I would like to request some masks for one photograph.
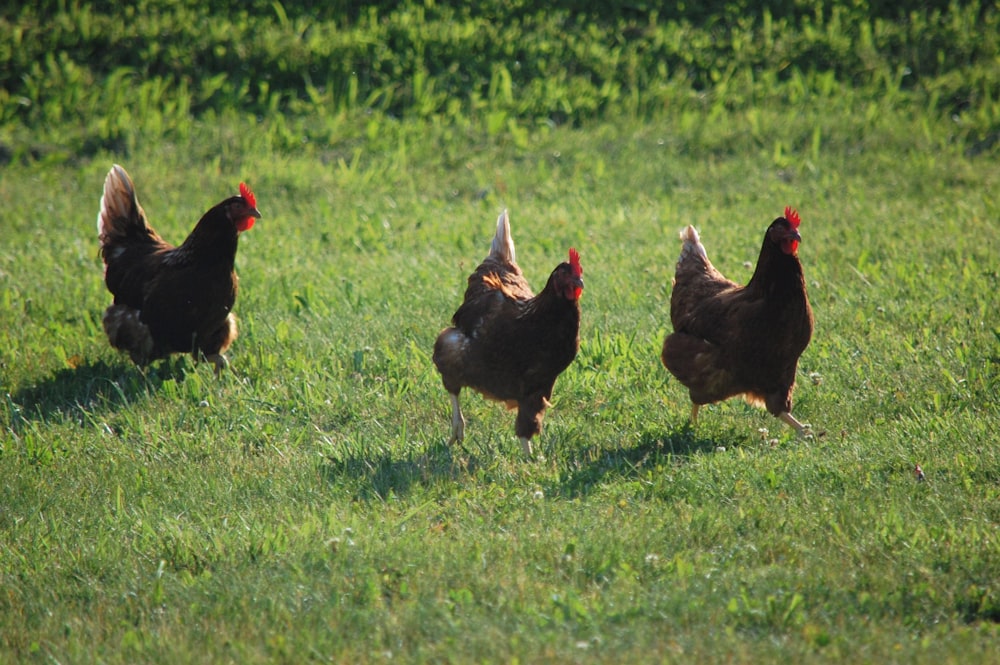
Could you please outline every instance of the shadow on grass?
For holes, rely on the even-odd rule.
[[[339,456],[330,456],[321,466],[321,474],[330,482],[345,481],[357,485],[358,499],[382,501],[392,496],[403,496],[409,493],[414,486],[427,486],[444,479],[454,479],[474,473],[479,464],[478,459],[461,448],[454,449],[446,443],[441,442],[425,447],[418,447],[400,456],[389,451],[373,454],[365,451]]]
[[[109,364],[103,360],[61,369],[31,385],[5,396],[7,415],[15,432],[29,422],[46,422],[58,417],[82,422],[97,413],[109,411],[144,399],[154,392],[167,380],[181,381],[188,370],[185,358],[176,357],[155,363],[144,371],[127,362]]]
[[[635,447],[610,450],[581,450],[568,460],[568,470],[561,474],[558,485],[552,488],[556,493],[570,497],[585,496],[604,483],[637,478],[645,469],[654,468],[665,463],[677,463],[696,454],[714,452],[720,441],[699,434],[687,423],[667,432],[646,432],[641,435]]]

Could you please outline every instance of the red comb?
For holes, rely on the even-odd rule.
[[[245,183],[241,182],[239,186],[240,195],[246,200],[250,207],[256,208],[256,200],[255,196],[248,186]]]
[[[583,271],[580,261],[579,253],[573,248],[569,248],[569,261],[575,277],[582,277]]]
[[[800,218],[798,213],[795,209],[786,206],[784,213],[785,219],[789,221],[791,225],[794,229],[798,228],[800,224]]]

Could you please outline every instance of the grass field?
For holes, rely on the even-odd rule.
[[[0,662],[483,662],[825,662],[996,663],[1000,615],[1000,309],[1000,171],[997,167],[996,37],[975,34],[963,64],[926,72],[913,86],[890,76],[903,61],[888,56],[861,82],[834,68],[779,70],[747,40],[747,65],[708,86],[663,80],[664,104],[608,100],[588,114],[552,117],[515,81],[507,105],[499,88],[459,104],[379,106],[378,81],[338,108],[286,89],[272,108],[238,109],[236,86],[171,116],[169,84],[147,124],[130,103],[62,118],[5,110],[0,127],[0,232]],[[695,223],[715,264],[737,282],[749,279],[765,227],[789,204],[802,214],[800,251],[818,324],[802,360],[794,413],[821,434],[806,443],[770,416],[735,400],[706,408],[692,431],[686,391],[659,364],[680,227]],[[166,239],[179,242],[208,207],[249,182],[265,217],[239,243],[240,333],[223,378],[181,356],[141,371],[107,345],[99,319],[110,298],[102,282],[94,224],[104,176],[114,161],[129,169],[151,221]],[[586,278],[579,356],[559,380],[533,461],[522,457],[509,412],[468,392],[462,401],[469,422],[464,448],[448,448],[449,403],[430,358],[434,338],[460,302],[467,274],[487,252],[497,213],[509,207],[519,262],[536,288],[573,245],[580,250]],[[996,25],[996,5],[948,7],[898,51],[944,38],[932,26]],[[434,36],[432,11],[403,6],[353,23],[361,40],[365,23]],[[121,80],[100,71],[48,107],[121,94]],[[292,30],[303,20],[289,3],[285,24],[271,16],[261,30]],[[903,22],[873,17],[873,44]],[[947,85],[970,93],[955,107],[938,94]],[[574,40],[606,43],[582,21]],[[826,25],[824,44],[858,37]],[[657,29],[703,34],[682,18]],[[426,72],[444,91],[456,69]],[[94,8],[93,37],[114,33]],[[35,20],[27,9],[3,19],[18,27]],[[76,8],[59,15],[69,24],[87,13]],[[305,36],[282,47],[319,48]],[[591,98],[567,83],[566,100]],[[748,20],[748,36],[763,30],[763,18]]]

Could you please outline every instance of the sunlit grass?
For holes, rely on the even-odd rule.
[[[813,81],[734,108],[710,93],[642,118],[624,112],[574,128],[467,116],[412,120],[350,112],[311,121],[293,114],[252,118],[225,110],[191,119],[182,132],[153,133],[118,151],[102,147],[72,159],[25,160],[0,171],[0,487],[0,662],[774,662],[993,662],[1000,610],[998,557],[1000,326],[997,310],[1000,174],[957,119],[912,105],[906,89],[893,96]],[[820,435],[805,443],[769,415],[735,400],[705,408],[692,430],[687,393],[659,364],[680,227],[695,223],[716,266],[737,282],[749,279],[765,227],[788,204],[803,214],[801,256],[817,321],[814,339],[802,357],[794,411]],[[128,168],[150,220],[167,240],[180,241],[204,210],[248,181],[265,217],[239,241],[239,335],[230,352],[231,370],[216,381],[210,367],[180,356],[141,370],[106,344],[99,317],[111,300],[102,283],[94,224],[104,176],[113,161]],[[448,447],[449,405],[430,357],[434,338],[460,302],[467,274],[487,252],[496,214],[508,207],[520,264],[537,288],[571,245],[580,250],[586,278],[579,357],[559,379],[533,461],[522,458],[510,412],[470,392],[462,398],[469,424],[464,447]],[[728,94],[753,89],[736,78]],[[308,129],[328,122],[322,142]]]
[[[130,168],[147,211],[164,236],[180,239],[202,210],[246,179],[253,184],[265,218],[242,238],[239,252],[241,336],[231,350],[232,371],[217,382],[208,368],[180,358],[140,371],[106,345],[98,319],[106,304],[92,220],[110,155],[78,169],[41,166],[5,174],[1,186],[8,201],[3,272],[4,484],[11,498],[3,511],[4,641],[10,654],[111,660],[298,660],[312,653],[361,661],[517,658],[554,660],[852,658],[862,642],[874,659],[985,660],[997,614],[995,547],[998,460],[990,441],[996,422],[998,323],[994,309],[997,175],[942,144],[933,130],[905,148],[909,119],[899,115],[811,156],[791,152],[788,165],[771,162],[767,145],[797,131],[797,122],[766,113],[760,149],[741,140],[720,152],[715,134],[679,151],[670,116],[661,122],[539,132],[529,150],[451,145],[463,157],[455,169],[443,163],[435,139],[401,133],[408,154],[364,153],[353,168],[315,168],[314,158],[249,153],[238,168],[195,179],[180,150],[148,155]],[[748,278],[765,226],[788,203],[803,212],[803,260],[818,324],[815,339],[802,358],[796,411],[825,435],[800,443],[774,419],[735,401],[707,408],[696,431],[686,428],[687,396],[658,363],[680,226],[695,222],[718,266],[737,281]],[[537,285],[571,244],[580,248],[587,277],[580,357],[559,380],[534,463],[521,458],[508,411],[468,394],[469,437],[461,450],[446,447],[448,401],[428,356],[434,337],[459,302],[467,273],[486,251],[495,212],[509,206],[521,264]],[[929,480],[917,484],[911,469],[919,461]],[[830,117],[830,135],[851,133]]]

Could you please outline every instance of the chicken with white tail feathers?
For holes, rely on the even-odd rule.
[[[451,441],[461,443],[464,437],[465,421],[459,404],[459,393],[465,386],[518,411],[514,430],[527,457],[533,454],[531,439],[538,433],[557,378],[575,358],[579,348],[580,298],[583,288],[582,269],[576,249],[569,249],[569,260],[560,264],[552,271],[543,290],[535,296],[516,261],[508,214],[505,209],[498,219],[489,254],[469,277],[463,303],[454,314],[451,326],[441,331],[434,345],[433,360],[451,397],[452,409]]]

